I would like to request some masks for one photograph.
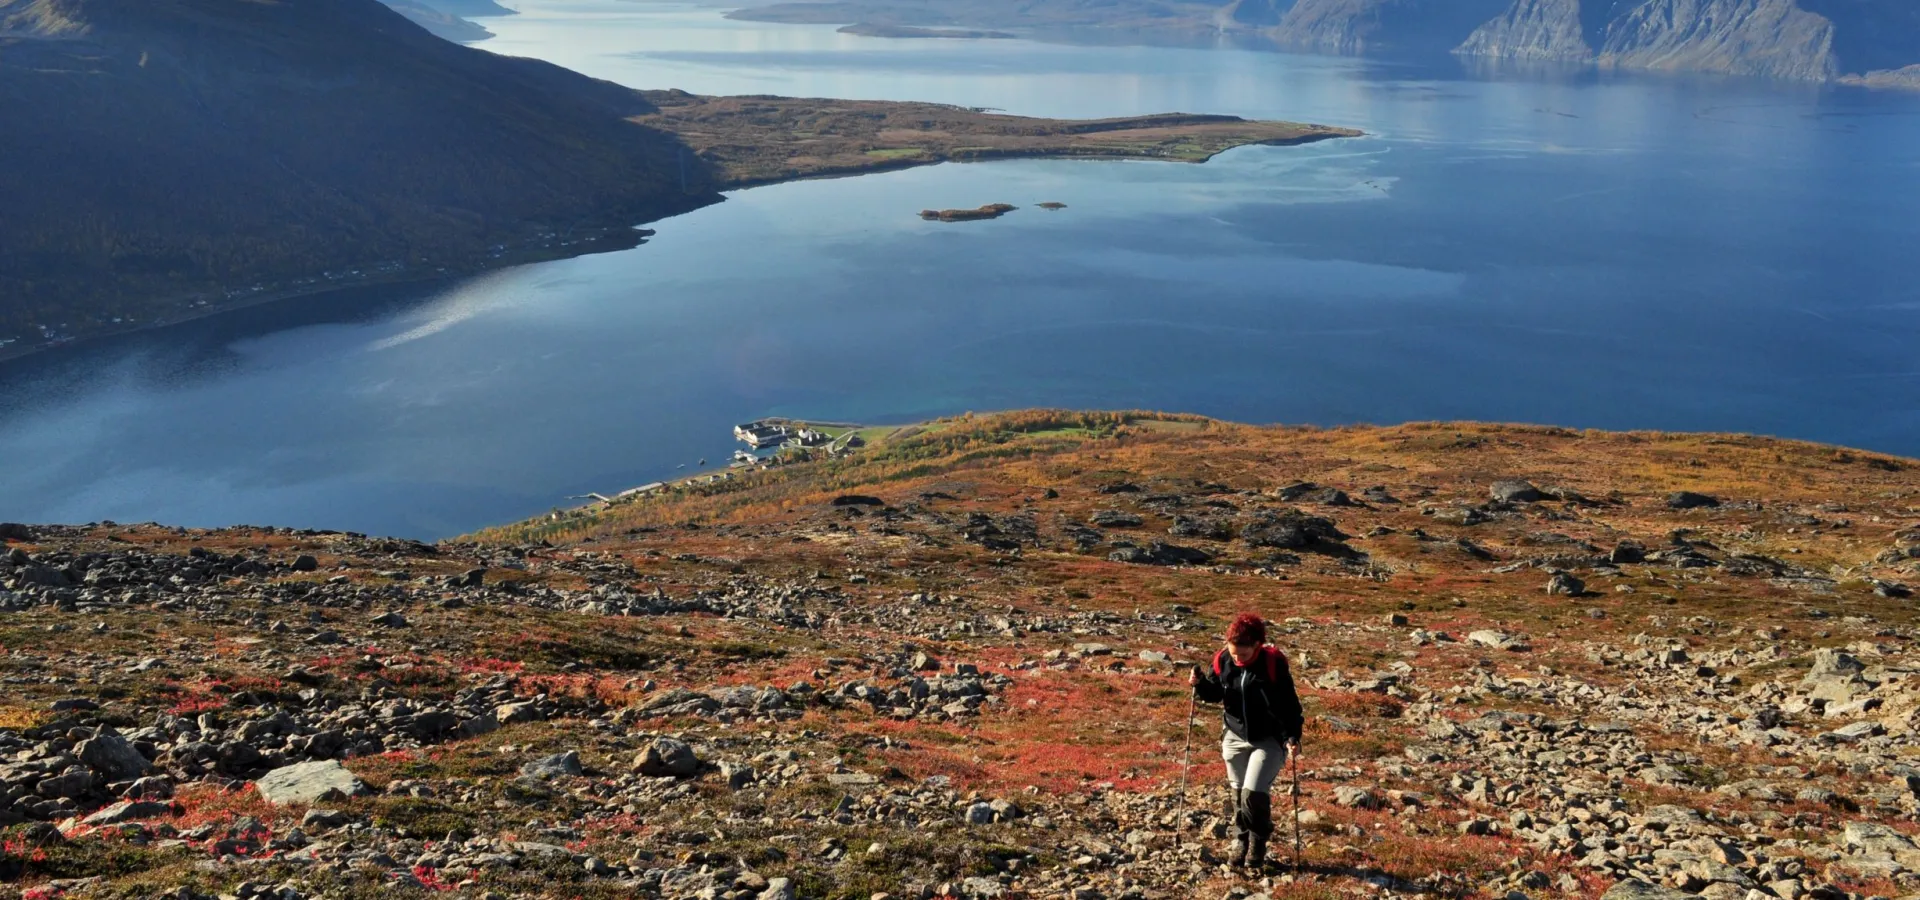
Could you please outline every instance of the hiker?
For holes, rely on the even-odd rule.
[[[1264,867],[1269,839],[1273,832],[1271,788],[1290,755],[1297,753],[1303,726],[1303,713],[1284,652],[1266,643],[1267,623],[1254,612],[1242,612],[1228,626],[1225,647],[1214,655],[1210,666],[1195,666],[1189,679],[1197,698],[1208,703],[1221,703],[1224,714],[1222,749],[1232,793],[1233,841],[1230,862],[1235,867]]]

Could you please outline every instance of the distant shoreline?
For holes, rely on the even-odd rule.
[[[103,339],[160,329],[230,312],[360,288],[448,281],[515,266],[631,249],[645,240],[644,226],[725,200],[725,192],[804,180],[858,176],[950,162],[980,162],[1025,159],[1099,159],[1203,163],[1226,150],[1249,145],[1292,146],[1365,134],[1353,129],[1296,123],[1252,121],[1230,116],[1169,114],[1093,120],[1064,120],[1009,116],[942,104],[772,97],[708,97],[667,91],[644,93],[660,111],[634,120],[678,135],[717,167],[716,199],[690,203],[633,224],[598,226],[598,232],[567,245],[510,248],[496,258],[441,267],[376,271],[383,263],[362,264],[370,273],[345,281],[271,288],[247,297],[215,300],[210,296],[231,288],[204,289],[174,295],[175,303],[210,302],[128,327],[104,327],[57,342],[0,348],[0,364]],[[801,154],[798,121],[816,122],[821,115],[841,119],[847,145],[829,153],[810,140]],[[724,130],[748,107],[756,111],[755,124],[738,133]],[[929,120],[940,120],[944,130],[924,130]],[[741,145],[749,148],[745,157],[732,156]],[[883,131],[881,123],[892,123],[895,130]]]
[[[623,232],[634,231],[661,219],[652,219],[635,225],[610,228],[599,238],[552,253],[535,252],[546,248],[528,248],[528,252],[506,254],[498,260],[434,270],[407,270],[340,283],[279,288],[243,298],[210,303],[181,313],[127,327],[104,329],[59,342],[0,348],[0,365],[28,358],[43,353],[91,344],[105,339],[158,330],[220,315],[290,301],[318,297],[359,289],[452,281],[512,267],[632,249],[644,242],[644,237],[632,241],[610,240]],[[182,300],[205,299],[203,292],[179,295]],[[694,210],[684,210],[661,218],[669,218]]]
[[[949,28],[935,28],[905,25],[866,23],[849,24],[837,29],[837,33],[861,36],[897,39],[1005,40],[1016,39],[1019,35],[1002,31]]]

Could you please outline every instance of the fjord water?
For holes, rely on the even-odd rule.
[[[1920,222],[1920,96],[1706,78],[1477,69],[1450,59],[1416,63],[1312,57],[1238,49],[879,39],[837,35],[832,28],[729,22],[710,9],[613,0],[523,0],[521,16],[489,20],[493,52],[537,56],[628,85],[693,91],[941,101],[1035,115],[1089,117],[1183,110],[1363,127],[1370,137],[1295,148],[1244,147],[1205,164],[1033,161],[947,166],[744,190],[720,205],[656,224],[658,236],[633,251],[514,268],[446,283],[350,291],[62,349],[0,366],[0,518],[27,521],[154,520],[193,525],[271,523],[435,538],[540,512],[586,490],[619,490],[726,458],[730,423],[771,414],[879,422],[1030,405],[1187,410],[1239,420],[1324,423],[1480,418],[1591,427],[1753,431],[1920,455],[1920,292],[1911,271]],[[926,224],[915,211],[995,202],[1024,207],[996,222]]]

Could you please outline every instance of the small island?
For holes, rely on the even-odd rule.
[[[919,215],[923,220],[948,222],[977,221],[997,218],[1018,208],[1010,204],[1002,203],[993,203],[973,209],[922,210]]]
[[[1017,35],[1008,32],[980,30],[937,28],[891,24],[857,23],[838,28],[837,33],[862,36],[903,39],[952,39],[975,40],[1015,39]]]
[[[1036,204],[1039,208],[1050,211],[1056,211],[1067,208],[1066,203],[1051,201]]]
[[[658,109],[631,121],[674,134],[708,166],[718,188],[733,189],[807,178],[854,175],[945,162],[1032,158],[1128,159],[1203,162],[1226,150],[1248,145],[1294,145],[1363,135],[1359,130],[1291,122],[1246,120],[1236,116],[1175,113],[1092,120],[1030,118],[938,103],[785,98],[769,96],[706,97],[681,91],[650,91],[643,96]]]

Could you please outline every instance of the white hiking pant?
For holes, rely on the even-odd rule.
[[[1287,760],[1287,749],[1278,739],[1270,738],[1252,744],[1229,730],[1223,733],[1222,752],[1228,771],[1230,786],[1237,791],[1241,790],[1270,794],[1272,786]]]

